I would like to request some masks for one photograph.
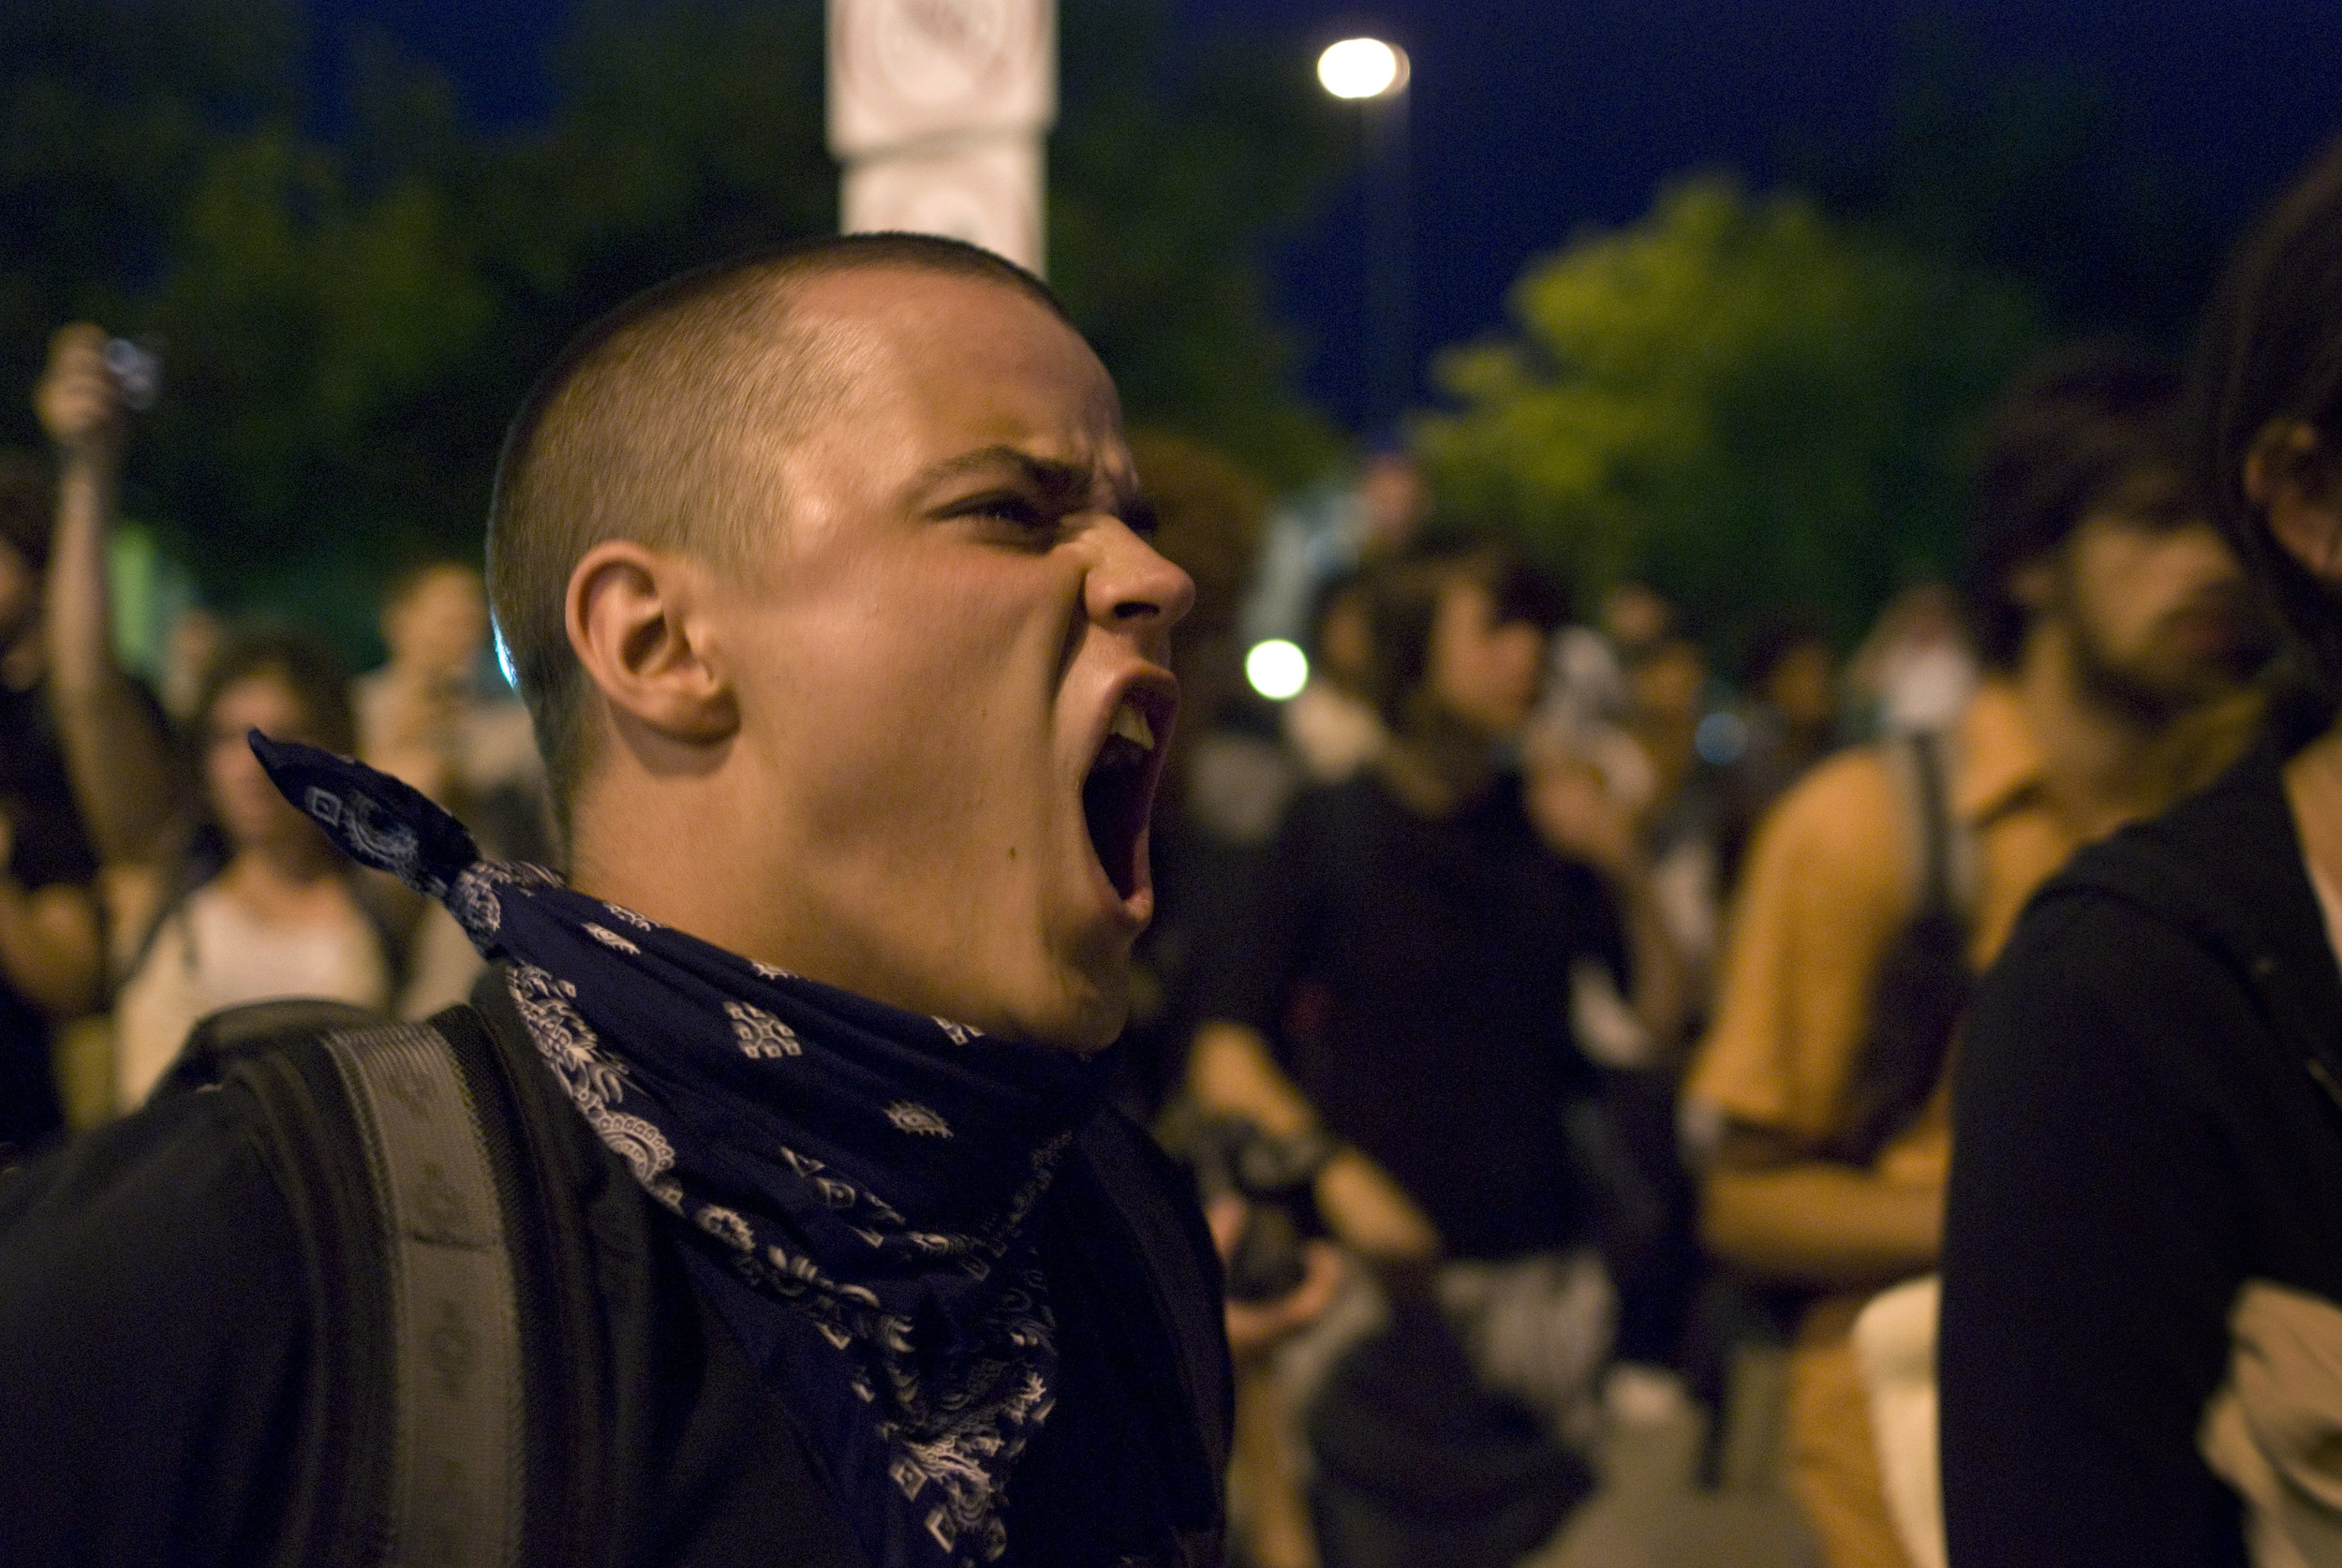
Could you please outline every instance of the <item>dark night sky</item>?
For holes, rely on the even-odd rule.
[[[1564,244],[1581,224],[1627,222],[1646,209],[1657,183],[1691,169],[1734,167],[1763,185],[1807,146],[1860,146],[1883,126],[1913,25],[1932,16],[1963,35],[1987,63],[2085,81],[2113,91],[2127,135],[2149,155],[2210,176],[2239,224],[2342,123],[2342,5],[2334,0],[1968,0],[1923,7],[1907,0],[1179,0],[1184,15],[1282,38],[1306,54],[1335,37],[1371,31],[1401,42],[1414,57],[1411,123],[1416,347],[1418,355],[1500,325],[1505,289],[1526,259]],[[451,71],[484,119],[511,121],[541,109],[543,86],[532,62],[569,8],[558,0],[311,0],[319,20],[375,19]],[[1309,351],[1309,387],[1345,417],[1357,411],[1365,274],[1359,253],[1363,204],[1355,190],[1282,258],[1281,303]]]

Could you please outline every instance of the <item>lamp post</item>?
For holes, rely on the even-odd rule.
[[[1359,103],[1362,133],[1374,171],[1370,185],[1369,363],[1368,427],[1385,429],[1401,411],[1411,386],[1412,297],[1409,235],[1407,94],[1411,70],[1407,54],[1397,46],[1373,37],[1354,37],[1331,44],[1318,58],[1319,80],[1329,95]]]

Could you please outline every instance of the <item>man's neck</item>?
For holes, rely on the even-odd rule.
[[[289,840],[248,847],[236,853],[220,876],[225,888],[249,907],[276,918],[293,917],[314,907],[319,898],[330,895],[336,883],[336,864],[330,849],[320,840],[314,845]]]
[[[2173,765],[2166,751],[2179,716],[2157,717],[2114,701],[2090,688],[2068,627],[2053,619],[2038,626],[2028,640],[2014,675],[2019,700],[2042,757],[2045,791],[2052,808],[2083,841],[2102,837],[2129,821],[2157,813],[2172,802]]]
[[[1485,791],[1495,770],[1493,749],[1489,738],[1468,726],[1434,718],[1417,724],[1405,734],[1395,738],[1381,759],[1380,770],[1385,779],[1404,803],[1422,815],[1434,818],[1447,817]]]

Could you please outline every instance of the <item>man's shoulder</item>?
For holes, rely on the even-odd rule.
[[[2034,897],[2017,934],[2028,950],[2057,946],[2081,925],[2095,932],[2155,925],[2223,956],[2230,964],[2247,968],[2273,954],[2289,967],[2331,963],[2323,925],[2282,786],[2279,756],[2265,744],[2250,752],[2220,779],[2159,817],[2129,826],[2079,851]]]
[[[74,1561],[228,1561],[257,1547],[271,1493],[281,1496],[286,1448],[296,1429],[309,1343],[306,1276],[288,1212],[230,1095],[177,1093],[0,1177],[0,1513],[34,1558],[94,1532],[113,1546]]]
[[[2208,789],[2160,818],[2134,825],[2083,851],[2037,894],[1979,994],[1976,1053],[2029,1053],[2035,1035],[2062,1027],[2083,1050],[2120,1038],[2179,1060],[2224,1059],[2238,1030],[2291,1039],[2305,1051],[2319,1052],[2342,1015],[2342,983],[2284,798],[2275,749],[2264,745]],[[2299,1055],[2286,1055],[2286,1072],[2298,1072]]]
[[[291,1252],[283,1245],[288,1220],[284,1203],[259,1155],[248,1118],[234,1096],[206,1091],[167,1093],[139,1112],[90,1132],[0,1176],[0,1310],[17,1307],[23,1297],[11,1285],[37,1280],[47,1303],[86,1273],[109,1254],[141,1254],[149,1264],[135,1272],[150,1276],[161,1259],[216,1260],[223,1270],[258,1261],[257,1254]]]
[[[1787,896],[1801,890],[1842,897],[1862,889],[1900,902],[1909,879],[1912,832],[1884,744],[1875,744],[1844,750],[1817,764],[1784,795],[1759,826],[1751,852],[1751,898]]]
[[[1783,795],[1774,809],[1772,821],[1784,832],[1816,840],[1862,838],[1894,823],[1894,786],[1885,741],[1845,748],[1820,762]]]
[[[67,1362],[113,1349],[133,1355],[200,1357],[225,1340],[296,1339],[304,1333],[305,1289],[300,1249],[289,1210],[259,1151],[257,1134],[237,1097],[223,1092],[168,1093],[140,1112],[86,1133],[0,1176],[0,1354],[29,1369],[53,1354]]]

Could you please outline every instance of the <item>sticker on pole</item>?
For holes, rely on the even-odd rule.
[[[845,159],[974,133],[1046,129],[1056,111],[1054,0],[829,0],[829,137],[832,152]]]

